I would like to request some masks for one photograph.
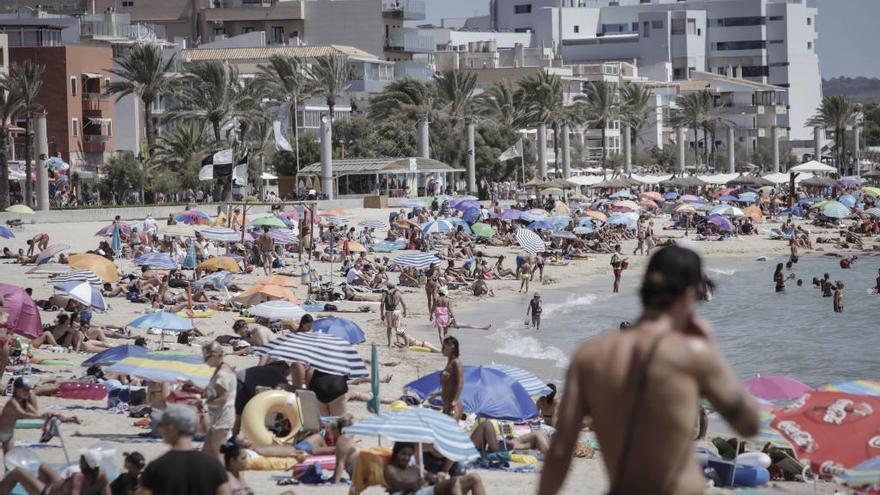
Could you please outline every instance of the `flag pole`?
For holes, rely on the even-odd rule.
[[[524,159],[524,148],[523,143],[524,145],[522,138],[521,138],[518,144],[520,148],[521,167],[522,177],[522,183],[525,184],[526,182],[525,170]]]

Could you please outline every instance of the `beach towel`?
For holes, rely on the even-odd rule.
[[[391,449],[384,447],[374,447],[359,451],[353,472],[351,473],[352,483],[357,493],[363,492],[367,487],[374,486],[381,486],[387,489],[388,487],[384,479],[384,468],[387,464],[391,455]]]

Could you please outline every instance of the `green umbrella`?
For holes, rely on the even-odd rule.
[[[254,220],[250,225],[259,226],[263,226],[283,228],[287,228],[283,221],[273,216],[264,217]]]
[[[470,227],[475,235],[482,237],[490,238],[496,234],[495,230],[489,225],[484,223],[476,223]]]
[[[367,408],[369,412],[376,414],[380,414],[380,400],[379,396],[380,388],[379,365],[379,359],[376,344],[372,342],[371,349],[371,386],[372,398],[367,401]]]
[[[549,187],[549,188],[544,189],[540,192],[543,194],[548,195],[562,196],[564,193],[562,189],[561,188],[553,187]]]

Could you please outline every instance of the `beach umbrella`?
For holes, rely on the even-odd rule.
[[[528,226],[529,229],[538,230],[554,230],[557,228],[553,224],[546,220],[537,221],[531,222]]]
[[[844,470],[844,473],[835,473],[835,478],[849,486],[854,487],[865,487],[871,485],[880,485],[880,456],[875,456],[863,462],[852,468]]]
[[[258,280],[256,284],[269,285],[275,285],[285,287],[289,287],[294,288],[298,287],[298,284],[294,278],[289,276],[275,274],[277,275],[272,275],[266,276]]]
[[[427,235],[431,234],[440,233],[447,233],[454,230],[453,224],[447,220],[443,219],[427,222],[421,226],[423,233]]]
[[[573,221],[572,217],[568,215],[556,215],[551,217],[547,221],[556,229],[561,229],[565,228],[570,225]]]
[[[101,229],[95,233],[95,236],[108,237],[112,237],[114,229],[118,226],[123,234],[130,235],[132,230],[131,226],[124,222],[118,222],[109,224]]]
[[[204,225],[210,223],[210,216],[203,212],[198,210],[187,210],[176,216],[176,221],[189,225]]]
[[[880,197],[880,188],[876,187],[863,187],[861,190],[866,194],[877,197]]]
[[[361,243],[351,240],[353,241],[348,241],[348,248],[350,252],[366,252],[367,250]],[[339,240],[336,245],[336,249],[342,251],[345,244],[345,240]]]
[[[608,217],[603,213],[598,211],[592,210],[587,210],[583,213],[588,217],[594,219],[601,222],[605,222]]]
[[[288,229],[278,228],[271,228],[268,233],[268,235],[274,243],[279,244],[295,244],[298,240],[298,236],[296,231]]]
[[[219,271],[207,275],[192,283],[193,287],[197,289],[203,288],[209,284],[214,287],[221,290],[226,290],[229,283],[234,275],[226,271]]]
[[[301,303],[289,288],[276,285],[256,285],[246,290],[235,296],[234,301],[247,305],[255,305],[266,301],[277,300],[284,300],[297,304]]]
[[[103,282],[95,273],[90,270],[73,270],[66,273],[62,273],[51,278],[51,281],[55,284],[59,284],[74,281],[84,281],[96,286],[102,286]]]
[[[284,224],[286,228],[292,228],[296,226],[296,222],[292,220],[286,216],[278,214],[279,215],[275,215],[275,218],[279,220]]]
[[[0,226],[0,237],[8,239],[10,238],[14,238],[15,236],[13,232],[9,229],[5,227]]]
[[[542,239],[535,233],[526,229],[517,229],[515,236],[518,244],[528,252],[533,254],[546,251],[546,247]]]
[[[737,196],[730,194],[726,194],[721,196],[720,195],[719,201],[730,202],[736,202],[740,200]]]
[[[795,379],[786,376],[768,375],[760,375],[746,380],[746,386],[749,392],[757,398],[772,401],[796,399],[804,395],[804,393],[814,390],[812,388]]]
[[[339,225],[346,224],[349,222],[349,218],[338,216],[327,216],[325,217],[320,217],[322,221],[328,224]]]
[[[625,189],[610,195],[609,198],[616,199],[629,199],[634,198],[633,194],[628,190]]]
[[[848,208],[854,208],[857,202],[856,198],[851,195],[847,194],[839,197],[837,201],[842,204]]]
[[[695,205],[687,204],[682,204],[675,208],[675,211],[681,213],[695,213],[697,209],[693,206]]]
[[[653,191],[647,191],[640,194],[640,198],[655,201],[655,202],[664,200],[663,196],[659,192]]]
[[[708,212],[709,216],[714,215],[728,216],[739,217],[744,216],[743,210],[729,205],[719,205],[710,209]]]
[[[758,207],[754,206],[750,206],[742,209],[744,216],[751,218],[755,222],[760,224],[764,222],[764,218],[762,212]]]
[[[705,198],[693,195],[685,195],[680,197],[681,202],[700,203],[706,202]]]
[[[342,339],[352,344],[364,343],[366,339],[363,330],[353,321],[346,319],[331,316],[318,319],[313,322],[312,331],[327,334]]]
[[[71,282],[55,283],[54,286],[55,290],[65,293],[71,298],[84,305],[89,306],[102,312],[107,309],[106,303],[100,289],[86,281],[69,281]]]
[[[776,418],[770,424],[791,443],[797,457],[803,461],[809,461],[812,471],[821,476],[835,475],[839,470],[852,468],[877,455],[878,433],[880,429],[880,397],[825,391],[814,391],[806,394],[789,407],[773,411]]]
[[[23,288],[18,287],[11,285],[0,283],[0,295],[4,300],[4,310],[6,314],[6,318],[5,327],[15,333],[29,339],[39,338],[43,333],[41,318],[39,308],[34,301]]]
[[[388,225],[384,222],[380,220],[363,220],[357,224],[362,227],[366,227],[376,229],[387,229]]]
[[[815,202],[811,204],[810,209],[820,209],[827,205],[834,203],[834,201],[832,200],[823,200],[821,201]]]
[[[454,201],[450,203],[450,206],[455,209],[463,212],[471,208],[476,208],[479,210],[481,207],[479,201],[465,199],[467,200]]]
[[[567,214],[571,212],[571,210],[568,205],[560,201],[557,201],[555,206],[554,207],[553,211],[556,213],[561,214]]]
[[[479,366],[464,366],[464,385],[460,399],[466,413],[475,413],[478,417],[519,421],[530,419],[538,415],[537,409],[529,394],[519,382],[502,371],[494,368]],[[441,371],[435,371],[405,385],[403,391],[412,393],[424,401],[432,394],[440,391]],[[441,401],[438,396],[432,404],[440,405]]]
[[[756,202],[757,198],[757,194],[753,192],[745,192],[738,195],[738,201],[743,202],[752,203]]]
[[[29,215],[33,215],[34,211],[26,205],[21,204],[17,204],[6,208],[5,212],[11,213]]]
[[[177,263],[167,254],[159,252],[154,252],[145,254],[134,259],[134,264],[138,266],[147,266],[153,268],[165,270],[172,270],[177,268]]]
[[[127,357],[104,369],[108,373],[113,374],[130,375],[157,382],[175,383],[183,380],[189,380],[201,387],[207,386],[215,370],[205,364],[202,356],[198,355],[175,351],[158,351],[136,356]]]
[[[226,271],[232,273],[240,273],[241,269],[237,262],[233,258],[225,256],[214,256],[198,264],[197,268],[200,270],[215,271]]]
[[[509,365],[501,364],[491,364],[484,367],[500,370],[511,378],[520,383],[531,397],[549,395],[552,391],[545,383],[530,372],[521,368]]]
[[[619,201],[612,204],[611,208],[618,211],[638,211],[640,207],[638,204],[633,201],[627,200]]]
[[[524,221],[533,222],[547,219],[549,215],[545,210],[536,208],[527,211],[521,214],[520,219]]]
[[[262,227],[264,226],[268,227],[287,228],[287,225],[281,220],[274,216],[268,216],[266,217],[258,218],[250,223],[249,227]]]
[[[171,237],[190,238],[195,237],[195,230],[191,226],[183,225],[174,225],[170,226],[167,226],[163,233],[166,237]]]
[[[851,210],[844,205],[838,202],[833,201],[828,204],[822,207],[822,214],[827,217],[832,218],[845,218],[851,216]]]
[[[479,454],[469,436],[456,420],[449,416],[428,408],[417,407],[398,412],[392,412],[369,418],[343,429],[344,434],[356,436],[379,436],[393,442],[409,442],[423,444],[430,444],[444,457],[454,462],[465,462],[479,458]]]
[[[368,376],[365,364],[353,346],[347,341],[334,336],[321,333],[308,332],[306,333],[289,333],[272,340],[263,346],[259,346],[252,349],[252,353],[256,355],[266,355],[272,358],[292,362],[297,362],[307,364],[317,370],[328,374],[353,378],[364,378]]]
[[[268,319],[283,320],[298,320],[307,313],[302,307],[298,305],[285,300],[274,300],[259,304],[248,309],[248,314],[252,316],[263,317]]]
[[[523,213],[521,210],[511,208],[503,211],[500,216],[501,219],[506,220],[516,220],[520,219]]]
[[[733,226],[730,220],[724,217],[716,215],[708,217],[708,221],[713,224],[717,226],[722,230],[727,232],[731,232],[733,230]]]
[[[480,219],[481,215],[481,211],[480,208],[475,207],[471,207],[463,212],[462,217],[463,221],[468,223],[472,223]]]
[[[241,240],[241,232],[222,226],[213,226],[205,229],[201,231],[202,236],[207,239],[222,242],[237,242]]]
[[[679,194],[675,192],[668,192],[663,194],[663,198],[667,200],[674,200],[678,198]]]
[[[583,235],[588,234],[593,232],[593,227],[589,226],[580,226],[573,229],[574,234],[579,235]]]
[[[452,217],[445,219],[453,225],[456,230],[460,225],[467,234],[472,234],[472,231],[468,222],[461,218],[457,217]]]
[[[191,320],[177,315],[178,314],[162,311],[147,314],[137,318],[126,326],[134,328],[158,328],[163,330],[176,331],[185,331],[192,330],[194,327]]]
[[[426,253],[407,253],[394,258],[393,263],[400,266],[411,267],[421,270],[429,268],[433,265],[440,264],[441,260],[432,254]]]
[[[871,216],[876,218],[880,218],[880,208],[875,207],[869,209],[865,211],[865,213]]]
[[[658,209],[659,207],[657,203],[652,200],[646,198],[642,198],[639,202],[639,206],[650,209]]]
[[[397,242],[383,241],[372,245],[373,252],[388,252],[405,249],[406,247],[406,242]]]
[[[59,254],[71,248],[70,246],[65,244],[54,244],[49,246],[37,255],[36,260],[36,265],[41,265],[46,263]]]
[[[346,215],[346,212],[340,209],[332,208],[330,209],[322,210],[317,213],[323,217],[331,216],[335,216],[340,217]]]
[[[622,225],[627,227],[631,229],[635,229],[637,220],[629,216],[620,214],[622,215],[614,215],[608,218],[606,225]]]
[[[110,348],[97,354],[82,362],[82,366],[109,366],[129,357],[136,357],[143,356],[149,353],[148,349],[141,346],[130,344],[125,344],[116,347]]]
[[[846,381],[822,386],[817,390],[828,391],[842,392],[851,394],[864,395],[880,396],[880,381],[860,380],[855,380],[853,381]]]
[[[561,230],[559,231],[555,232],[551,235],[552,238],[569,239],[573,240],[577,239],[576,235],[572,232]]]
[[[545,189],[544,189],[540,192],[544,195],[561,196],[564,194],[563,189],[555,187],[550,187]]]
[[[476,223],[470,227],[476,236],[482,237],[489,238],[495,235],[496,231],[489,225],[484,223]]]
[[[99,277],[104,282],[116,282],[119,278],[118,269],[113,262],[102,256],[88,253],[69,255],[68,262],[69,267],[75,269],[89,270]]]

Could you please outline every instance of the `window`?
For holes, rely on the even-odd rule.
[[[112,120],[108,120],[107,125],[107,134],[106,134],[108,138],[112,137],[113,133],[112,128]]]
[[[248,33],[256,31],[255,30],[255,28],[251,27],[244,27],[241,29],[241,33],[244,34]]]
[[[122,0],[121,4],[123,8],[124,7],[134,7],[134,0]]]
[[[783,44],[784,42],[784,40],[771,40],[770,39],[769,44]]]
[[[77,82],[76,77],[72,76],[70,78],[70,86],[71,96],[76,96],[77,94]]]
[[[514,14],[530,14],[532,11],[532,4],[522,4],[518,5],[514,5]]]
[[[715,19],[715,26],[728,27],[745,26],[764,25],[767,18],[760,16],[754,17],[737,17],[721,18]]]
[[[698,34],[697,32],[696,23],[696,19],[688,18],[687,21],[687,34],[690,35]]]
[[[742,77],[769,77],[769,66],[746,66],[742,68]]]
[[[672,19],[671,24],[671,35],[685,35],[685,19]]]
[[[631,31],[634,32],[638,32],[639,28],[639,23],[637,22],[633,22],[631,25]]]
[[[769,19],[769,21],[782,21],[784,20],[784,16],[770,16]]]
[[[685,69],[683,68],[674,68],[673,71],[673,78],[677,80],[680,80],[685,78]]]
[[[650,24],[648,21],[644,21],[643,24],[643,29],[644,37],[646,38],[650,37]]]
[[[78,137],[79,135],[79,119],[77,118],[72,118],[71,121],[71,133],[73,137]]]
[[[271,29],[271,37],[272,43],[283,44],[285,40],[284,37],[284,26],[273,26]]]
[[[812,25],[812,17],[807,17],[806,22],[808,26]]]
[[[579,25],[575,25],[573,28],[574,33],[578,33],[580,32],[579,27]]]
[[[813,46],[813,43],[808,41],[807,44],[807,48],[808,50],[812,50]]]
[[[748,41],[739,41],[719,42],[715,43],[715,49],[718,51],[739,50],[766,49],[766,43],[762,40],[750,40]]]
[[[222,27],[214,27],[213,29],[213,33],[215,36],[224,35],[225,33],[225,29]]]
[[[651,21],[651,28],[656,29],[663,29],[664,27],[664,22],[661,20],[655,20]]]
[[[671,22],[671,35],[694,35],[698,33],[696,26],[696,19],[685,19],[673,19]]]

